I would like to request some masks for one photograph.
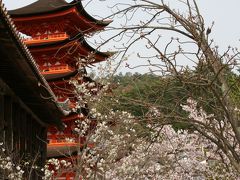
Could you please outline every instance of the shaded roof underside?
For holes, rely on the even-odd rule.
[[[95,49],[88,44],[82,35],[79,35],[72,39],[68,39],[60,41],[48,43],[36,44],[28,45],[28,47],[34,54],[34,50],[39,49],[37,50],[48,48],[52,48],[56,47],[58,51],[59,49],[60,51],[63,47],[67,47],[67,45],[71,45],[69,44],[75,41],[78,41],[81,45],[81,47],[85,48],[89,53],[90,56],[90,53],[93,53],[93,56],[96,55],[100,57],[101,59],[96,58],[96,61],[91,63],[94,63],[106,60],[108,58],[114,54],[115,53],[107,52],[101,52]]]
[[[54,74],[44,75],[44,77],[45,77],[47,81],[53,81],[65,79],[76,75],[77,73],[78,75],[78,70],[74,70],[76,71],[65,73]]]

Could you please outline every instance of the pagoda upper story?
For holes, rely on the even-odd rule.
[[[74,0],[69,3],[63,0],[39,0],[34,3],[19,9],[10,11],[11,16],[18,30],[22,33],[29,36],[24,41],[38,65],[39,69],[48,82],[58,101],[58,106],[62,108],[67,116],[62,119],[66,128],[61,132],[52,127],[49,128],[48,135],[49,144],[48,145],[48,157],[54,157],[59,159],[63,157],[72,162],[72,156],[78,154],[77,152],[86,146],[93,147],[93,145],[88,143],[85,136],[77,133],[75,129],[81,121],[86,121],[89,125],[89,129],[86,133],[96,127],[97,121],[90,116],[87,102],[84,93],[87,91],[88,96],[93,96],[103,87],[86,76],[87,74],[85,67],[108,59],[114,53],[106,52],[101,52],[89,45],[84,39],[84,35],[92,33],[103,29],[112,21],[99,21],[87,14],[82,5],[81,0]],[[63,179],[68,179],[69,172],[73,178],[75,174],[74,168],[71,172],[68,168],[68,174],[56,174]],[[76,82],[77,86],[70,82],[71,81]]]
[[[84,35],[87,34],[104,29],[111,21],[105,21],[97,20],[88,14],[84,9],[81,0],[74,0],[69,3],[64,0],[39,0],[24,7],[10,11],[10,15],[17,27],[18,31],[30,37],[23,39],[38,64],[40,70],[46,79],[49,80],[76,74],[78,70],[77,63],[81,59],[81,66],[85,66],[88,64],[92,64],[103,61],[110,57],[113,53],[101,52],[91,47],[85,40]]]
[[[29,5],[9,12],[20,32],[32,37],[43,37],[48,38],[49,35],[53,34],[57,34],[62,38],[72,37],[79,33],[86,34],[101,30],[108,25],[112,21],[103,21],[97,20],[91,16],[84,10],[81,0],[74,0],[69,3],[64,0],[39,0]],[[31,27],[28,26],[31,25]]]

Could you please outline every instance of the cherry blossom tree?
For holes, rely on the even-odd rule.
[[[115,35],[105,42],[114,40],[116,44],[116,48],[121,52],[122,57],[121,61],[125,61],[128,54],[133,48],[137,51],[136,46],[142,50],[136,53],[139,60],[143,60],[146,62],[137,66],[145,66],[149,67],[151,73],[177,82],[179,85],[175,87],[166,88],[166,93],[174,90],[186,92],[179,97],[176,93],[173,99],[175,106],[171,109],[161,106],[162,97],[158,97],[159,103],[151,102],[138,101],[134,99],[129,100],[151,109],[155,109],[159,111],[159,116],[151,119],[153,123],[159,125],[165,125],[177,123],[183,123],[188,124],[191,131],[198,132],[200,137],[205,138],[213,144],[216,148],[217,153],[226,167],[230,165],[239,173],[240,156],[239,152],[240,140],[239,104],[237,100],[239,96],[238,83],[239,78],[236,72],[239,66],[239,52],[237,48],[228,47],[224,52],[220,51],[211,38],[211,33],[214,23],[206,26],[204,19],[195,0],[175,1],[181,5],[179,7],[170,2],[149,0],[137,0],[115,4],[112,8],[113,13],[110,17],[117,19],[122,19],[120,26],[109,28],[109,32],[115,32]],[[127,68],[137,68],[126,63]],[[182,110],[186,112],[182,114]],[[188,103],[188,108],[185,107]],[[182,107],[180,111],[179,107]],[[144,118],[150,118],[146,116]]]
[[[100,94],[92,96],[90,84],[80,84],[76,81],[71,82],[77,88],[76,97],[85,103],[77,105],[75,111],[88,103],[91,110],[85,121],[76,121],[77,126],[75,130],[79,137],[85,137],[85,144],[79,148],[78,156],[80,157],[75,164],[71,164],[71,168],[78,173],[76,178],[91,179],[229,179],[239,179],[240,169],[240,146],[239,97],[239,78],[237,72],[239,61],[239,49],[229,47],[222,53],[211,38],[211,31],[215,24],[207,26],[195,0],[179,0],[180,8],[170,2],[149,0],[134,0],[115,4],[111,9],[113,14],[107,18],[121,19],[120,26],[107,28],[106,32],[113,35],[99,44],[106,44],[112,41],[116,44],[115,49],[119,51],[120,63],[125,62],[126,68],[149,67],[149,73],[157,75],[163,86],[155,86],[164,89],[159,96],[154,96],[154,102],[146,99],[127,98],[123,99],[128,106],[137,104],[148,110],[140,116],[134,116],[127,111],[121,111],[105,103],[104,99],[106,95],[112,104],[118,104],[123,102],[118,95],[108,91],[107,86]],[[135,67],[126,62],[133,49],[136,53],[136,58],[144,63]],[[68,162],[58,162],[52,159],[48,165],[55,165],[55,171],[63,171]],[[172,129],[176,123],[187,125],[182,129]],[[96,126],[90,128],[91,119],[97,120]],[[55,172],[45,171],[48,180]],[[148,87],[149,91],[156,90],[152,87]],[[176,83],[168,86],[170,81]]]
[[[137,104],[149,110],[141,116],[133,116],[127,112],[118,111],[103,103],[98,96],[96,109],[101,109],[100,114],[93,109],[92,113],[98,122],[96,128],[84,135],[88,137],[86,143],[94,143],[93,147],[87,147],[80,152],[82,159],[77,168],[80,172],[79,176],[92,179],[177,179],[189,179],[193,178],[202,179],[210,178],[215,179],[239,179],[240,150],[239,103],[239,87],[237,70],[239,63],[239,49],[229,47],[222,53],[211,38],[211,31],[214,24],[207,26],[195,0],[176,1],[182,8],[176,7],[169,2],[148,0],[135,0],[122,3],[118,3],[111,7],[113,14],[106,18],[122,19],[120,26],[107,28],[106,32],[113,35],[108,39],[104,39],[104,43],[100,42],[101,45],[112,41],[116,44],[115,48],[119,51],[120,63],[127,61],[132,49],[137,52],[135,57],[145,62],[135,67],[126,62],[126,68],[149,67],[149,73],[159,76],[159,80],[166,83],[158,88],[164,88],[163,95],[155,96],[155,101],[130,98],[125,98],[125,103],[130,105]],[[177,123],[187,125],[183,130],[173,130],[171,126]],[[113,93],[110,98],[112,103],[119,103],[119,97]],[[165,103],[165,93],[171,94],[170,104]],[[86,127],[77,131],[82,135],[87,129],[86,124],[81,124],[80,127]],[[174,86],[166,86],[170,82],[175,82]],[[88,102],[94,106],[93,101],[88,98]],[[137,46],[142,51],[138,52]]]

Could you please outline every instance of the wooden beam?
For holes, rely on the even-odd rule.
[[[12,119],[12,100],[11,96],[5,96],[4,101],[4,122],[5,138],[5,144],[9,153],[11,153],[13,149],[13,136]]]
[[[4,140],[4,97],[2,93],[0,95],[0,142],[3,142]]]
[[[20,115],[20,108],[17,103],[13,103],[12,107],[13,109],[12,123],[13,133],[13,145],[14,161],[17,162],[18,162],[19,156],[19,133],[20,135],[19,128],[19,123],[18,123]]]
[[[19,121],[20,119],[20,126],[18,127],[20,130],[20,156],[24,156],[26,151],[26,123],[25,125],[26,121],[26,112],[24,111],[22,111],[21,114]]]

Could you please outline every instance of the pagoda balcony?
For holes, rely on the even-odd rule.
[[[39,44],[54,42],[61,41],[66,39],[70,37],[65,33],[55,33],[53,34],[45,34],[38,36],[24,39],[24,41],[26,45]]]
[[[87,143],[86,141],[86,137],[82,136],[84,137],[76,137],[76,135],[67,134],[64,136],[65,135],[60,136],[62,135],[51,135],[49,136],[48,134],[48,147],[56,147],[54,148],[66,145],[67,146],[75,146],[82,147],[86,144],[88,144],[88,147],[92,147],[94,146],[93,143]],[[61,137],[63,138],[60,138]]]
[[[48,80],[59,78],[61,78],[72,74],[75,73],[76,69],[71,67],[72,66],[66,65],[53,65],[55,66],[40,67],[42,75],[44,75],[44,77]]]
[[[74,134],[69,132],[68,133],[62,134],[48,134],[47,138],[49,143],[50,144],[52,145],[62,143],[73,143],[82,144],[86,143],[86,137],[83,136],[81,137],[80,138],[78,134]]]
[[[72,72],[76,70],[68,65],[53,65],[55,66],[50,66],[41,68],[41,73],[44,75],[54,74],[65,73]]]
[[[51,139],[48,144],[47,147],[47,157],[49,158],[54,157],[65,156],[69,156],[73,154],[75,152],[79,151],[86,146],[93,149],[94,145],[93,143],[87,143],[85,142],[81,143],[74,141],[69,141],[65,139]]]

